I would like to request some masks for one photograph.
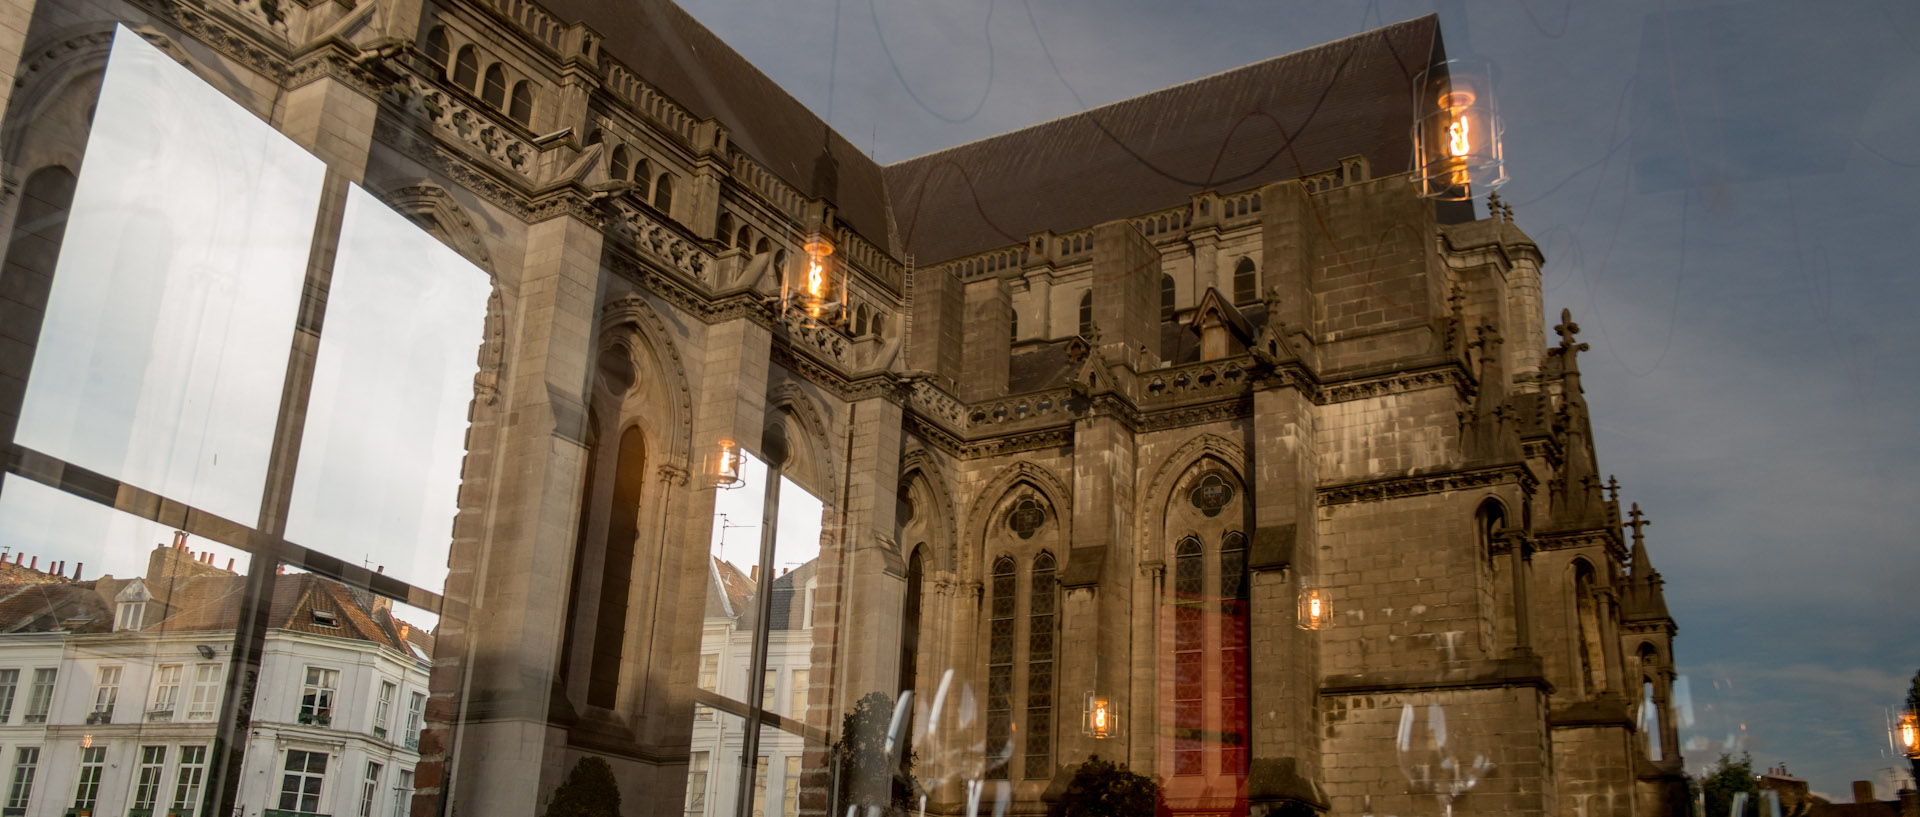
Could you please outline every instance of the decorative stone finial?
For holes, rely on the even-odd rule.
[[[1631,521],[1626,524],[1633,530],[1633,538],[1636,546],[1642,545],[1643,539],[1643,528],[1651,524],[1639,508],[1637,502],[1632,504],[1629,516]]]

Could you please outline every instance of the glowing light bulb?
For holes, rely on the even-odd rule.
[[[1899,737],[1903,746],[1910,755],[1920,752],[1920,719],[1913,713],[1903,713],[1899,725]]]
[[[1471,145],[1469,135],[1470,126],[1468,119],[1458,119],[1448,128],[1449,140],[1449,149],[1452,155],[1456,157],[1465,156],[1471,152]]]
[[[714,483],[717,488],[723,489],[736,487],[742,483],[740,473],[741,459],[738,447],[730,439],[721,439],[719,443],[719,450],[714,469]]]

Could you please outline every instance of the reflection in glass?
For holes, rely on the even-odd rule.
[[[123,26],[117,30],[51,291],[16,438],[20,444],[230,519],[250,524],[257,517],[324,172],[322,163]]]
[[[469,404],[490,283],[485,273],[356,186],[347,198],[288,521],[287,538],[357,564],[370,559],[403,580],[436,591],[444,584]]]

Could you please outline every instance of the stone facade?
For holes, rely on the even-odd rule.
[[[928,811],[953,815],[999,797],[1013,814],[1042,814],[1077,764],[1096,753],[1160,780],[1176,812],[1414,814],[1450,797],[1458,814],[1657,815],[1684,807],[1672,693],[1674,627],[1634,511],[1629,538],[1615,485],[1598,467],[1579,376],[1577,326],[1563,313],[1549,341],[1539,247],[1499,205],[1436,205],[1407,182],[1407,82],[1385,53],[1441,54],[1437,21],[1418,19],[1353,38],[1352,72],[1333,44],[911,162],[877,167],[675,7],[645,0],[618,14],[584,2],[98,0],[32,3],[4,14],[0,49],[24,41],[0,133],[6,254],[0,424],[10,440],[112,25],[122,22],[327,162],[320,240],[338,228],[347,182],[363,186],[486,270],[492,284],[434,661],[413,813],[537,813],[581,757],[608,759],[631,815],[684,813],[704,631],[710,628],[716,494],[710,469],[722,439],[772,463],[827,508],[810,587],[810,662],[798,810],[812,815],[873,781],[840,780],[826,762],[844,716],[866,694],[916,692],[910,724]],[[1153,110],[1202,111],[1251,85],[1292,129],[1330,83],[1328,118],[1278,145],[1235,146],[1225,165],[1287,154],[1227,183],[1070,162],[1091,115],[1120,137],[1157,133]],[[831,234],[848,275],[846,319],[821,329],[769,306],[814,228]],[[1172,169],[1215,159],[1213,130],[1157,139]],[[320,324],[305,312],[293,356],[310,368]],[[1105,737],[1085,724],[1095,698],[1114,716]],[[977,204],[996,213],[993,231],[954,215]],[[1328,605],[1317,630],[1301,618],[1308,593]],[[968,194],[941,167],[992,180]],[[318,299],[329,275],[323,251],[307,283]]]

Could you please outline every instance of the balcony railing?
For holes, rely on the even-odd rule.
[[[160,723],[171,722],[173,718],[173,709],[158,709],[149,711],[146,715],[146,719],[151,722],[158,722]]]
[[[88,714],[85,723],[89,725],[105,724],[111,723],[112,717],[112,711],[108,710],[97,710]]]
[[[300,713],[297,717],[297,722],[302,725],[310,725],[324,727],[329,727],[331,723],[330,713]],[[286,812],[291,814],[294,812]]]

